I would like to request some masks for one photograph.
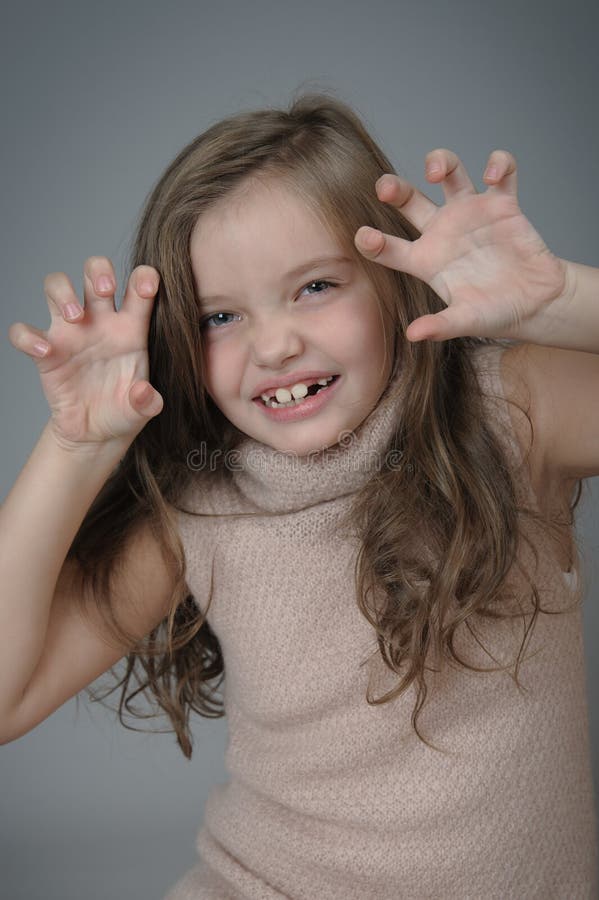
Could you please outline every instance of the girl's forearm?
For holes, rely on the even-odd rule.
[[[565,261],[567,270],[566,279],[566,289],[562,295],[551,303],[544,312],[538,315],[527,330],[527,338],[530,342],[565,349],[577,350],[599,354],[599,269],[578,263]]]
[[[0,721],[8,714],[28,683],[41,656],[47,632],[50,609],[58,577],[68,551],[80,525],[93,500],[126,450],[118,445],[104,445],[79,451],[64,449],[56,442],[47,424],[0,510]]]

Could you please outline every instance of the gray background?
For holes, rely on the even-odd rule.
[[[479,187],[487,154],[494,148],[509,148],[518,158],[521,206],[558,256],[597,266],[598,152],[598,17],[596,3],[501,2],[349,2],[288,4],[284,2],[175,2],[159,6],[147,2],[27,4],[4,11],[0,61],[3,240],[2,245],[0,416],[2,427],[0,494],[5,496],[48,416],[33,362],[12,348],[5,336],[10,322],[20,320],[46,328],[49,320],[41,282],[48,271],[66,271],[79,288],[84,258],[95,253],[111,256],[119,273],[135,215],[155,179],[184,143],[218,119],[242,109],[287,102],[296,87],[329,88],[354,106],[398,169],[439,203],[442,190],[428,187],[423,177],[423,156],[434,147],[450,147],[461,155]],[[185,761],[170,734],[143,735],[123,729],[109,711],[72,700],[27,736],[0,749],[0,871],[6,900],[90,900],[114,898],[157,900],[194,860],[194,840],[210,785],[224,779],[225,722],[194,719],[195,749],[193,761]],[[587,481],[586,498],[578,516],[580,544],[593,585],[587,599],[585,636],[589,686],[597,684],[597,595],[599,591],[599,478]],[[599,704],[596,690],[590,689],[590,709],[597,784],[599,736]]]

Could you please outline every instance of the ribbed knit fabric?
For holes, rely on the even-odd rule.
[[[579,581],[561,571],[555,554],[542,545],[537,577],[545,607],[562,608],[571,600],[569,613],[539,616],[518,677],[526,690],[521,692],[508,672],[478,673],[455,667],[427,675],[429,694],[418,725],[438,751],[418,740],[410,721],[416,694],[411,689],[390,703],[374,706],[365,701],[368,684],[377,698],[398,682],[379,657],[374,632],[357,607],[353,578],[358,542],[340,526],[341,518],[386,445],[402,403],[400,393],[386,393],[371,416],[340,447],[301,461],[247,438],[241,447],[233,476],[227,484],[201,473],[185,500],[188,508],[206,512],[252,512],[253,516],[204,518],[180,514],[180,531],[186,554],[189,587],[203,610],[212,580],[213,596],[207,619],[222,645],[225,663],[224,695],[229,734],[226,763],[231,780],[212,789],[197,840],[200,862],[177,882],[164,900],[272,900],[283,897],[305,900],[584,900],[596,897],[596,826],[590,761]],[[478,374],[486,394],[489,418],[507,451],[522,499],[534,502],[503,396],[499,365],[502,348],[484,348],[475,354]],[[521,619],[476,627],[498,661],[514,660],[522,638]],[[474,641],[463,636],[456,646],[483,667],[494,664]]]

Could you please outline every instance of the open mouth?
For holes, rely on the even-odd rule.
[[[262,394],[257,400],[267,407],[277,409],[297,406],[304,402],[307,397],[313,396],[325,390],[339,378],[339,374],[320,379],[316,382],[309,384],[298,384],[293,386],[291,390],[284,388],[280,388],[275,391]]]

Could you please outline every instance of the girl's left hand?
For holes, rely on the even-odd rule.
[[[396,207],[422,234],[416,241],[408,241],[363,225],[356,233],[355,244],[364,256],[391,268],[411,274],[428,283],[447,305],[448,309],[414,319],[405,332],[410,341],[429,340],[440,341],[462,336],[495,337],[528,340],[532,334],[537,342],[547,307],[570,289],[567,262],[554,256],[519,208],[515,159],[508,151],[494,150],[490,155],[483,179],[488,186],[484,194],[477,193],[460,159],[449,149],[436,149],[426,156],[426,177],[430,182],[442,184],[446,202],[441,208],[409,183],[394,174],[385,174],[376,183],[377,198]]]

